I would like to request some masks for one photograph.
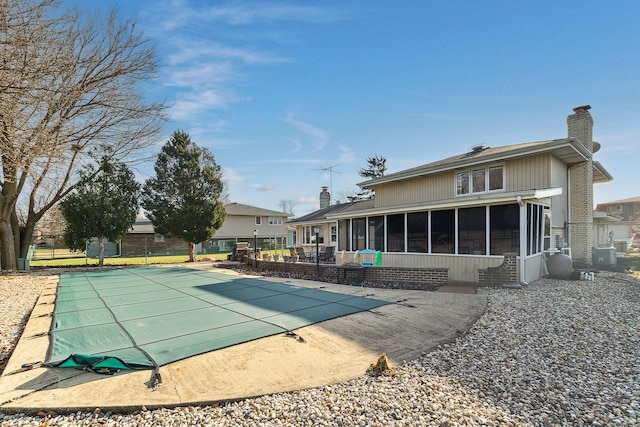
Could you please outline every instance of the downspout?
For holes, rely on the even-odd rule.
[[[523,201],[521,196],[519,194],[516,199],[519,206],[520,216],[520,248],[519,271],[519,281],[521,285],[529,285],[524,279],[525,260],[526,248],[527,233],[526,226],[526,205]]]

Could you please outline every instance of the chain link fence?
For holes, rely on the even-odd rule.
[[[598,248],[614,247],[617,253],[623,254],[640,252],[640,222],[620,221],[614,222],[598,222],[593,224],[594,230],[594,236],[593,247]]]

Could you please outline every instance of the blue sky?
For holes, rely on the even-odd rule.
[[[356,183],[363,181],[356,171],[365,166],[367,156],[385,156],[389,173],[465,152],[477,144],[492,146],[566,137],[566,117],[576,106],[591,104],[595,138],[603,147],[595,156],[615,178],[613,182],[595,187],[595,204],[640,195],[640,147],[640,1],[380,1],[305,1],[103,0],[99,2],[78,1],[81,7],[105,9],[116,6],[123,18],[133,18],[157,47],[162,66],[158,80],[148,87],[147,96],[171,102],[170,117],[157,149],[178,129],[185,130],[198,145],[209,148],[225,171],[231,201],[277,210],[282,199],[294,201],[297,216],[316,210],[321,186],[331,187],[334,201],[358,190]],[[151,165],[138,171],[143,180],[153,171]],[[332,166],[332,175],[321,169]]]

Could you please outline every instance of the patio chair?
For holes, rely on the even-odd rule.
[[[299,257],[299,261],[304,262],[308,262],[312,260],[310,256],[306,255],[303,248],[301,247],[296,247],[296,252],[297,252]]]
[[[324,263],[331,263],[335,262],[335,247],[333,246],[327,246],[322,256],[321,261]]]

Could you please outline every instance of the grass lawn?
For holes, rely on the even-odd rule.
[[[85,258],[84,252],[72,252],[67,249],[56,249],[53,251],[50,249],[36,249],[34,258],[30,262],[30,267],[61,267],[84,266],[88,265],[93,266],[98,266],[98,258]],[[120,266],[127,265],[165,264],[184,263],[188,262],[188,255],[169,255],[141,257],[113,257],[105,258],[104,263],[106,265]],[[228,253],[219,253],[215,254],[199,254],[196,260],[203,260],[204,257],[216,260],[226,260]],[[282,255],[282,250],[273,250],[261,251],[261,254]],[[288,256],[289,250],[285,249],[284,253]]]
[[[188,255],[169,255],[165,256],[131,257],[113,257],[105,258],[104,264],[117,266],[128,265],[162,264],[173,263],[186,263],[188,260]],[[79,255],[73,253],[69,257],[50,259],[34,259],[30,261],[30,267],[58,267],[81,266],[89,265],[98,266],[98,258],[85,258],[83,253]],[[201,254],[197,256],[198,261],[206,257],[217,260],[226,260],[228,253],[220,253],[218,254]],[[64,256],[61,254],[57,254],[57,256]],[[60,250],[61,253],[66,251]]]

